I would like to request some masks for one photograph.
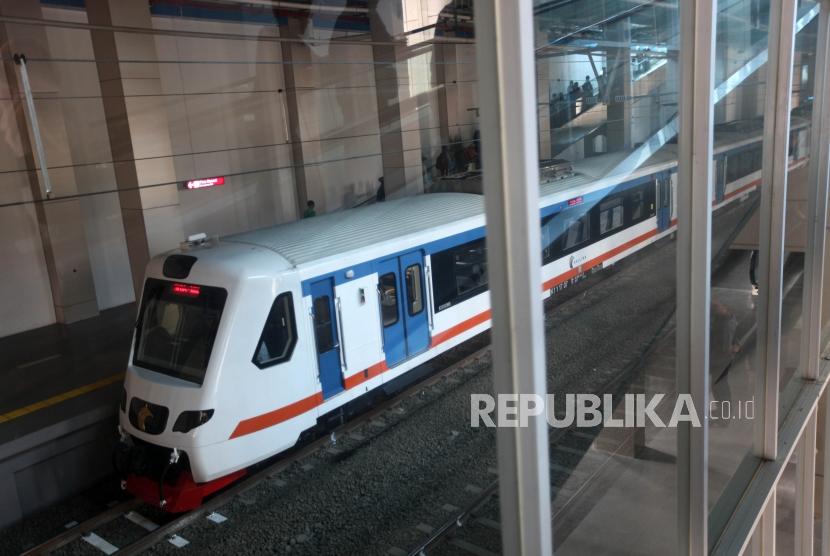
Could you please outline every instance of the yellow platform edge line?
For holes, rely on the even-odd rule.
[[[0,423],[4,423],[21,417],[85,394],[102,388],[123,379],[125,373],[121,372],[110,376],[92,383],[67,391],[29,405],[0,415]]]

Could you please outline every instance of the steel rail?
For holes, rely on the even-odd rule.
[[[307,444],[297,451],[262,469],[237,483],[206,502],[200,507],[179,517],[151,532],[137,541],[119,550],[114,554],[123,555],[138,554],[171,536],[201,518],[217,510],[237,496],[246,492],[276,474],[284,470],[293,463],[311,455],[328,444],[331,436],[326,435]],[[335,435],[349,432],[371,421],[406,399],[432,386],[440,380],[458,372],[471,362],[482,356],[490,349],[489,345],[481,348],[455,362],[425,379],[409,386],[371,410],[332,430]]]
[[[64,546],[77,539],[93,531],[97,528],[118,518],[141,505],[141,501],[137,499],[130,499],[116,505],[94,516],[50,539],[34,547],[23,552],[21,556],[28,556],[40,554],[46,554]]]
[[[118,550],[115,554],[122,555],[138,554],[173,535],[199,519],[215,511],[239,495],[249,490],[298,461],[313,454],[330,442],[330,435],[324,435],[319,438],[309,442],[236,483],[207,501],[202,506],[180,516],[150,532],[135,542]],[[345,434],[371,421],[403,401],[433,386],[442,379],[449,377],[459,372],[472,362],[483,356],[491,348],[488,344],[466,355],[446,367],[407,387],[370,410],[329,431],[336,435]],[[91,532],[103,525],[109,523],[144,504],[141,500],[133,498],[116,505],[70,529],[22,553],[21,556],[30,556],[50,553]]]

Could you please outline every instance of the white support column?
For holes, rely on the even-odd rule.
[[[809,418],[801,438],[796,449],[796,459],[795,526],[795,554],[813,555],[814,527],[815,479],[816,463],[817,410]]]
[[[777,448],[782,284],[783,273],[785,218],[788,166],[788,150],[792,72],[796,17],[796,3],[792,0],[771,0],[767,61],[763,157],[760,215],[759,258],[760,293],[757,312],[757,368],[760,374],[757,384],[758,419],[756,417],[755,455],[765,459],[776,459]]]
[[[487,222],[488,266],[493,323],[492,334],[494,389],[497,394],[516,393],[545,395],[546,387],[543,317],[541,294],[541,258],[535,70],[533,42],[533,0],[480,0],[475,3],[476,53],[481,119],[481,140],[484,165],[483,178]],[[497,441],[503,554],[548,555],[552,553],[552,531],[549,479],[548,431],[544,416],[536,416],[523,428],[500,428],[497,432]]]
[[[802,372],[805,379],[814,380],[818,378],[821,346],[821,320],[824,267],[825,238],[828,204],[828,179],[830,175],[830,105],[827,64],[830,44],[830,33],[827,28],[830,23],[830,0],[821,0],[819,16],[815,66],[815,78],[810,149],[810,164],[808,177],[807,234],[804,272],[802,344]]]
[[[715,41],[714,24],[716,20],[715,0],[701,0],[694,2],[680,2],[680,122],[678,143],[677,324],[677,394],[690,394],[701,418],[702,426],[697,429],[684,422],[678,428],[677,486],[678,554],[704,555],[708,552],[707,531],[708,422],[704,417],[709,395],[709,314],[710,310],[712,177],[714,60]]]

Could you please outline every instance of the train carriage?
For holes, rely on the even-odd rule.
[[[320,419],[366,397],[444,351],[488,329],[490,320],[483,197],[468,193],[435,193],[380,203],[223,238],[190,240],[178,251],[155,257],[148,266],[120,412],[122,443],[119,461],[129,491],[176,512],[197,506],[203,497],[239,478],[249,466],[294,446],[303,433],[314,428]],[[621,179],[608,171],[623,155],[602,155],[573,164],[574,175],[542,184],[540,194],[543,296],[551,295],[592,270],[608,265],[675,231],[676,157],[668,144],[639,169]],[[724,134],[715,148],[713,189],[714,210],[747,196],[760,180],[760,140]],[[790,165],[804,164],[803,127],[795,126]]]

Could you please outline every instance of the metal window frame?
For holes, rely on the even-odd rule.
[[[830,542],[827,542],[827,538],[830,534],[830,488],[828,488],[828,478],[830,478],[830,395],[824,394],[824,401],[825,416],[824,427],[824,440],[822,448],[823,452],[823,488],[821,498],[821,506],[822,510],[821,521],[821,532],[822,536],[821,551],[822,556],[830,556]]]
[[[476,2],[477,57],[482,115],[482,155],[489,163],[484,182],[492,288],[495,392],[545,394],[544,345],[541,308],[536,295],[542,286],[538,272],[519,272],[519,268],[539,269],[538,189],[534,70],[532,2],[528,1],[485,0]],[[759,393],[756,453],[765,460],[714,551],[745,550],[754,532],[761,554],[775,550],[775,487],[797,441],[801,443],[800,505],[799,533],[803,547],[807,544],[806,493],[812,490],[808,452],[815,427],[815,407],[827,381],[828,368],[811,355],[802,375],[819,380],[804,384],[796,405],[778,434],[778,404],[782,288],[792,67],[796,28],[796,2],[773,0],[771,9],[764,150],[766,163],[762,169],[760,255],[759,272],[763,289],[758,311],[758,336],[764,344],[759,352]],[[681,64],[692,69],[681,73],[681,91],[694,91],[680,99],[681,119],[695,124],[680,127],[678,213],[678,393],[690,392],[696,407],[708,407],[708,319],[710,295],[711,187],[691,187],[692,183],[711,183],[715,0],[697,2],[681,2]],[[500,429],[497,434],[504,553],[552,553],[546,425],[538,419],[526,429]],[[678,430],[678,552],[700,554],[707,552],[707,504],[708,428]],[[827,163],[810,171],[811,194],[805,303],[811,334],[820,329],[820,309],[827,202]],[[828,109],[823,101],[814,113],[813,161],[827,158]],[[822,99],[827,79],[824,67],[828,46],[826,9],[830,0],[823,0],[816,97]],[[810,335],[803,344],[816,356],[821,337]]]
[[[690,423],[679,423],[677,433],[677,554],[704,555],[708,549],[708,422],[701,410],[709,407],[709,334],[711,263],[713,127],[714,106],[716,1],[712,0],[699,0],[694,2],[680,1],[680,100],[678,145],[677,260],[677,332],[676,388],[678,394],[690,394],[701,419],[702,427],[692,427]]]
[[[808,418],[807,423],[797,446],[795,506],[795,554],[804,554],[811,555],[814,551],[814,514],[817,428],[817,411],[814,409]]]
[[[482,158],[487,162],[483,177],[492,319],[492,351],[494,390],[497,395],[516,393],[544,395],[546,391],[545,346],[542,304],[538,155],[533,5],[532,0],[477,0],[475,4],[476,57],[481,115],[480,119]],[[542,415],[530,418],[527,428],[500,427],[496,433],[503,554],[552,554],[553,547],[547,423]]]
[[[789,460],[808,425],[809,419],[814,415],[820,399],[825,392],[830,374],[830,362],[822,360],[818,380],[804,382],[795,400],[793,407],[783,422],[778,435],[778,459],[764,461],[758,469],[752,482],[746,490],[732,517],[711,553],[715,556],[723,556],[746,553],[751,540],[761,539],[762,554],[774,554],[774,543],[766,542],[771,537],[774,542],[775,526],[774,518],[770,522],[768,510],[774,507],[775,489]]]
[[[770,0],[770,14],[766,82],[762,177],[760,192],[761,200],[759,211],[760,228],[759,235],[759,278],[760,294],[757,308],[758,370],[757,390],[758,414],[755,425],[754,454],[763,459],[774,460],[777,454],[779,377],[781,345],[782,292],[788,168],[788,151],[792,81],[792,68],[795,42],[797,2],[790,0]]]
[[[825,236],[827,224],[828,196],[828,179],[830,175],[830,101],[827,94],[830,74],[827,70],[828,54],[830,47],[830,0],[820,0],[817,43],[816,48],[814,98],[811,126],[810,165],[808,176],[807,231],[805,251],[802,326],[802,377],[810,381],[818,378],[822,336],[821,321],[824,275]]]

